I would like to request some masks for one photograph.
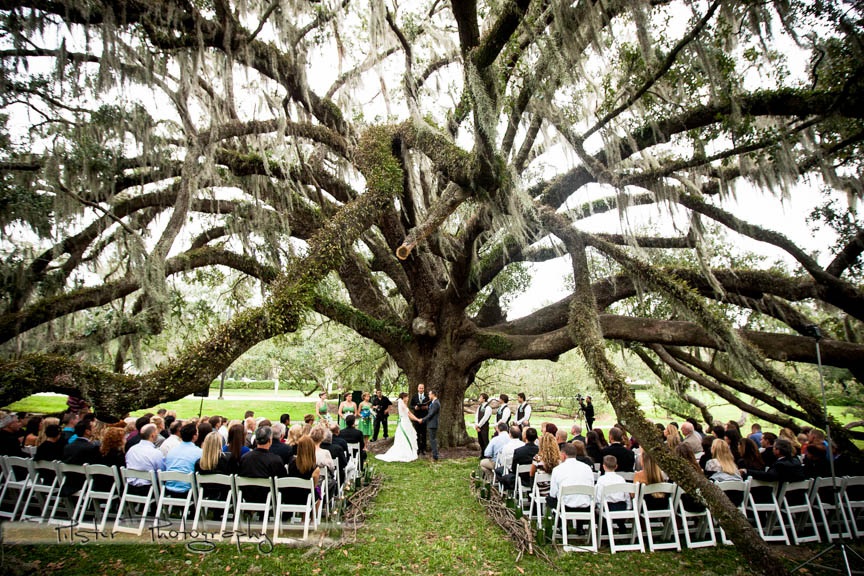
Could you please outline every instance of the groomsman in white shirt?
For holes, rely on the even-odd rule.
[[[530,426],[530,421],[532,409],[530,405],[527,401],[526,396],[524,392],[520,392],[518,395],[518,407],[517,407],[515,424],[523,431]]]
[[[479,397],[480,403],[475,415],[475,429],[477,432],[478,441],[480,446],[480,458],[483,458],[485,450],[489,443],[489,422],[491,418],[492,412],[490,405],[488,394],[482,392]]]

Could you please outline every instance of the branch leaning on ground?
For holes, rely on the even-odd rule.
[[[533,531],[530,524],[530,520],[523,516],[517,519],[513,511],[505,505],[503,497],[499,491],[493,486],[489,485],[489,499],[481,498],[480,491],[472,478],[471,487],[472,494],[485,509],[487,514],[505,533],[514,544],[518,551],[516,562],[520,560],[523,554],[527,553],[542,559],[551,566],[557,568],[555,564],[545,551],[536,545]]]

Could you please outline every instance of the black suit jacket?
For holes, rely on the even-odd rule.
[[[531,464],[535,455],[539,452],[539,447],[533,443],[528,443],[514,450],[510,473],[515,474],[518,465]],[[523,475],[523,482],[530,477],[530,474],[526,475]]]
[[[616,457],[617,461],[617,472],[633,472],[635,464],[635,456],[631,450],[618,443],[612,443],[601,451],[601,456],[612,455]],[[602,464],[602,457],[600,461]]]
[[[269,450],[271,454],[274,454],[280,457],[284,465],[288,465],[293,457],[294,453],[292,447],[286,444],[279,442],[273,442],[271,445]]]
[[[279,456],[267,450],[256,448],[245,455],[241,458],[238,475],[253,478],[287,477],[287,471],[284,464]]]
[[[420,402],[418,394],[415,394],[411,397],[409,406],[413,414],[419,418],[422,418],[426,416],[428,412],[428,407],[431,402],[428,392],[424,394],[424,399],[422,403]]]
[[[422,419],[422,423],[427,425],[427,428],[436,429],[439,427],[440,401],[437,399],[428,406],[427,415]]]
[[[355,428],[350,427],[341,430],[339,437],[346,442],[346,445],[356,443],[360,445],[361,450],[365,450],[365,445],[362,432]]]
[[[81,465],[86,464],[96,464],[101,463],[101,455],[98,445],[84,438],[79,437],[73,442],[67,445],[64,450],[63,457],[63,462],[69,464]],[[66,475],[66,481],[61,492],[63,496],[73,494],[82,488],[85,480],[85,475],[76,473],[70,473]]]
[[[42,460],[46,461],[63,460],[65,444],[58,440],[57,442],[51,442],[46,440],[38,446],[33,460]]]
[[[804,467],[797,458],[779,458],[771,467],[764,471],[754,470],[748,470],[748,475],[755,479],[767,481],[788,482],[794,482],[801,481],[806,479],[805,471]]]

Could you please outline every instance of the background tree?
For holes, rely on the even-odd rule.
[[[618,1],[386,2],[108,2],[0,0],[4,130],[0,163],[3,238],[0,400],[5,403],[42,389],[84,395],[101,411],[148,406],[203,388],[255,344],[302,328],[312,310],[377,343],[413,386],[422,381],[442,393],[442,445],[466,442],[461,401],[485,361],[551,359],[578,346],[618,414],[679,482],[703,490],[727,530],[768,571],[778,569],[720,495],[681,469],[653,436],[622,377],[608,364],[602,339],[628,342],[650,360],[702,385],[773,397],[772,412],[823,427],[827,424],[812,391],[779,369],[776,362],[814,362],[815,348],[806,327],[821,320],[823,361],[862,380],[860,334],[864,305],[859,275],[864,233],[852,209],[861,193],[862,59],[861,7],[846,1]],[[231,317],[152,368],[138,367],[149,337],[177,328],[171,305],[180,276],[225,274],[237,270],[242,304]],[[813,254],[778,231],[754,224],[730,208],[736,197],[746,208],[758,194],[781,200],[819,189],[830,199],[816,218],[838,232],[829,253]],[[507,317],[506,297],[524,285],[531,263],[569,258],[576,287],[571,295],[521,318]],[[782,249],[794,265],[788,271],[714,265],[705,235],[715,224],[729,231],[731,246],[744,237]],[[625,223],[650,209],[676,223],[656,236],[642,236],[626,225],[589,233],[592,216],[615,209]],[[678,250],[687,266],[647,254]],[[847,431],[834,427],[841,448],[855,450]],[[767,319],[754,330],[742,329],[742,317]]]

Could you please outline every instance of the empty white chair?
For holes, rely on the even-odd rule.
[[[738,509],[746,519],[747,514],[746,507],[750,484],[750,479],[745,481],[741,480],[719,482],[716,484],[726,495]],[[728,539],[722,527],[720,529],[721,542],[726,545],[731,545],[732,541]]]
[[[362,477],[362,473],[361,450],[359,442],[357,443],[348,443],[347,445],[348,449],[349,463],[346,469],[346,482],[353,482],[354,479],[358,477]]]
[[[236,489],[233,475],[217,474],[208,474],[204,475],[197,473],[197,479],[198,493],[192,530],[200,532],[206,531],[201,522],[202,514],[211,509],[221,510],[222,519],[218,536],[219,540],[225,534],[227,523],[235,502]]]
[[[58,483],[57,467],[55,461],[33,461],[32,466],[31,486],[21,512],[21,520],[27,520],[34,519],[41,523],[47,520],[50,510],[49,506],[53,503],[55,493],[59,490]],[[30,513],[31,506],[34,504],[33,499],[36,495],[38,508],[38,516]]]
[[[5,456],[0,463],[4,469],[4,482],[3,487],[0,491],[0,517],[5,517],[14,520],[18,517],[19,511],[31,489],[33,475],[33,463],[32,459],[13,456]],[[8,496],[14,504],[4,506],[4,501]]]
[[[86,478],[85,466],[58,462],[55,467],[58,480],[57,490],[54,496],[54,500],[48,520],[49,523],[60,523],[67,522],[71,524],[77,523],[83,507],[83,485],[80,489],[69,488],[77,483],[77,477]],[[66,511],[66,518],[62,520],[57,518],[58,509],[61,503]]]
[[[821,541],[816,520],[810,502],[810,495],[813,479],[808,479],[802,481],[781,484],[778,496],[781,509],[786,515],[787,525],[792,537],[793,544],[797,545],[801,543]],[[806,527],[808,520],[810,525],[811,535],[799,536],[798,531]],[[804,516],[796,521],[796,515]]]
[[[685,542],[688,548],[696,548],[716,546],[716,536],[714,532],[713,518],[708,507],[693,499],[688,500],[686,492],[679,488],[676,498],[676,507],[685,538]],[[695,538],[691,531],[691,520]]]
[[[670,549],[681,550],[674,505],[678,490],[677,484],[667,482],[643,485],[639,489],[638,499],[640,514],[644,524],[645,536],[648,541],[648,546],[650,553],[657,550]],[[669,542],[655,542],[655,537],[659,537]],[[658,493],[661,497],[655,497]]]
[[[85,474],[86,478],[81,497],[82,501],[79,523],[83,523],[88,510],[92,505],[94,528],[100,532],[104,531],[113,504],[121,498],[122,482],[119,471],[116,467],[97,464],[92,465],[85,465]]]
[[[269,516],[273,506],[273,498],[272,489],[273,483],[271,478],[252,478],[240,476],[235,476],[235,485],[237,490],[233,531],[237,534],[245,512],[262,512],[262,519],[261,534],[266,534]],[[250,495],[254,492],[254,499],[250,499]],[[263,496],[263,501],[259,500],[258,496]]]
[[[180,520],[180,531],[185,533],[187,519],[191,510],[194,514],[193,506],[197,493],[196,479],[194,472],[185,473],[177,471],[160,471],[157,475],[159,483],[159,495],[154,520],[154,528],[159,523],[160,519],[170,519],[170,512],[174,506],[182,507],[182,512]],[[182,482],[190,485],[190,489],[183,493],[175,493],[168,489],[167,482]],[[182,538],[182,533],[177,537]]]
[[[524,511],[525,507],[525,503],[529,501],[532,488],[530,483],[527,484],[523,483],[522,475],[529,475],[531,470],[532,464],[521,464],[516,466],[516,473],[514,489],[514,496],[520,508]]]
[[[836,498],[834,480],[830,477],[814,478],[811,494],[811,505],[814,510],[819,510],[820,517],[824,531],[829,542],[839,538],[849,538],[851,534],[851,527],[846,515],[845,506],[839,505],[847,478],[836,478]]]
[[[606,527],[611,553],[619,551],[636,551],[645,552],[644,543],[640,526],[638,508],[634,505],[638,500],[638,493],[642,484],[618,483],[603,486],[598,494],[597,505],[600,514],[598,526],[598,543],[602,544],[604,523]],[[624,510],[611,510],[607,497],[618,493],[633,494],[629,508]],[[622,534],[617,533],[617,526],[621,521],[630,523],[630,532]],[[618,542],[620,536],[630,541],[622,544]]]
[[[113,527],[113,532],[126,532],[141,535],[145,527],[151,505],[155,504],[158,482],[156,475],[153,471],[143,471],[128,469],[124,467],[120,470],[123,487],[122,497]],[[130,485],[129,480],[134,478],[149,481],[149,484],[136,489]],[[124,525],[124,516],[133,521],[138,518],[138,527]],[[143,493],[136,493],[138,491]]]
[[[861,538],[864,534],[864,525],[858,523],[864,522],[864,476],[852,476],[846,477],[842,491],[842,502],[849,526],[856,538]]]
[[[752,513],[757,530],[764,541],[769,542],[782,542],[789,546],[789,541],[785,525],[776,496],[777,482],[764,481],[750,478],[750,490],[748,494],[748,510]],[[779,529],[779,534],[775,533],[775,527]]]
[[[557,534],[560,525],[562,536],[562,544],[565,551],[586,551],[597,552],[598,548],[596,534],[595,499],[594,486],[579,485],[560,486],[557,507],[555,511],[555,527],[553,533],[553,541]],[[588,523],[587,536],[587,546],[571,546],[569,543],[567,526],[571,520],[578,526],[578,521],[584,521]],[[569,495],[583,495],[589,497],[590,505],[584,510],[567,510],[564,501]]]
[[[291,539],[281,537],[280,533],[283,527],[294,526],[289,522],[283,524],[283,514],[301,514],[303,519],[303,540],[307,540],[310,522],[313,524],[313,529],[317,529],[317,520],[315,510],[315,489],[313,480],[294,477],[285,477],[275,479],[276,503],[276,508],[274,516],[273,543],[287,542]],[[301,504],[293,504],[284,502],[282,489],[296,489],[308,491],[305,502]]]
[[[546,503],[546,499],[551,481],[551,474],[539,471],[535,473],[532,485],[530,497],[529,511],[528,515],[529,519],[536,516],[538,529],[542,527],[542,522]]]

